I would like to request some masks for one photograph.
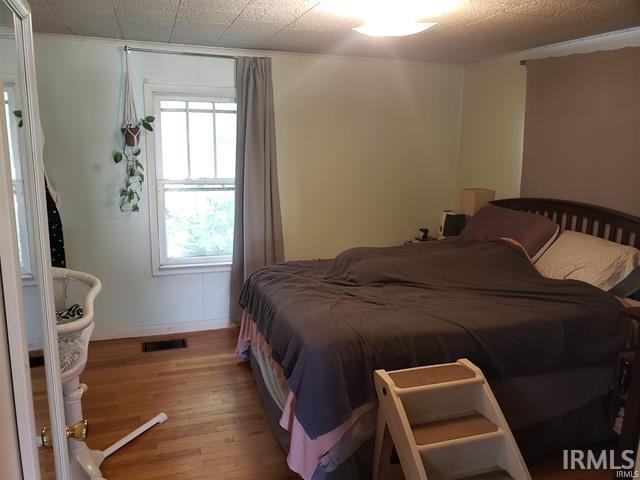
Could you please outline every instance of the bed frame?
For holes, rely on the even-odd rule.
[[[568,229],[597,236],[618,243],[630,245],[640,249],[640,217],[635,216],[599,206],[564,200],[533,198],[513,198],[489,202],[496,206],[543,215],[554,220],[560,225],[561,231]],[[619,452],[626,450],[635,450],[640,436],[640,375],[636,374],[632,381],[618,448]],[[636,350],[635,362],[640,361],[640,344]],[[638,465],[636,460],[636,470]]]
[[[603,207],[565,200],[537,198],[514,198],[508,199],[495,200],[490,203],[496,206],[533,213],[545,216],[557,222],[560,227],[560,231],[571,230],[589,234],[615,242],[640,248],[640,218],[632,215]]]

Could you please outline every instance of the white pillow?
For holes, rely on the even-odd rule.
[[[610,290],[629,275],[640,263],[640,250],[586,234],[568,230],[563,232],[535,264],[538,271],[547,278],[580,280],[595,286],[605,291]]]

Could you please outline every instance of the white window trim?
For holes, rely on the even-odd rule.
[[[33,272],[34,244],[31,233],[35,231],[31,212],[33,211],[35,201],[32,196],[33,189],[31,185],[27,159],[27,150],[24,137],[18,128],[12,128],[9,132],[13,146],[18,149],[18,158],[20,165],[20,185],[23,191],[22,196],[24,204],[21,206],[24,211],[19,215],[22,220],[21,225],[21,236],[25,237],[17,239],[24,248],[23,242],[26,238],[27,247],[24,251],[28,260],[29,272],[23,272],[21,267],[21,275],[23,286],[33,286],[38,284]],[[3,73],[3,91],[5,87],[10,90],[13,97],[13,107],[19,106],[23,109],[20,89],[17,86],[17,75],[9,73]],[[13,110],[10,103],[10,116]],[[12,178],[12,184],[15,189],[15,184]],[[4,99],[3,101],[3,116],[4,114]],[[18,122],[13,122],[16,126]]]
[[[164,218],[161,214],[164,208],[160,187],[164,186],[163,181],[158,179],[158,166],[156,160],[156,152],[161,153],[161,135],[155,135],[156,127],[159,123],[155,110],[155,97],[160,96],[179,95],[183,97],[192,97],[196,100],[206,98],[211,100],[216,98],[228,100],[236,98],[236,91],[234,87],[191,86],[159,83],[144,82],[144,116],[152,115],[156,117],[154,132],[145,131],[147,190],[149,209],[149,218],[152,270],[153,276],[204,273],[227,272],[231,270],[231,258],[216,257],[219,261],[212,263],[202,262],[208,257],[200,257],[182,260],[178,263],[164,258],[161,229],[164,229]],[[227,183],[231,183],[233,179],[222,179]],[[212,184],[208,179],[202,183]]]

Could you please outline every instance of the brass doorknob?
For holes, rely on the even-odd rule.
[[[52,446],[52,442],[51,431],[50,427],[43,427],[40,433],[41,439],[41,446],[44,447],[51,448]]]
[[[85,441],[88,434],[88,420],[81,420],[77,422],[77,423],[70,427],[66,427],[66,434],[67,438],[72,438],[79,441]],[[41,438],[41,443],[43,447],[52,447],[52,438],[51,431],[50,427],[43,427],[40,434]]]
[[[67,438],[72,438],[81,441],[85,441],[88,433],[88,420],[81,420],[77,422],[77,423],[70,427],[66,427],[66,432]]]

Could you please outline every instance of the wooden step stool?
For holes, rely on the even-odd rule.
[[[508,425],[481,370],[465,358],[454,363],[392,371],[378,370],[374,372],[374,380],[379,403],[374,455],[374,480],[393,477],[393,467],[389,462],[394,444],[405,480],[442,480],[465,479],[488,480],[531,480],[530,475]]]

